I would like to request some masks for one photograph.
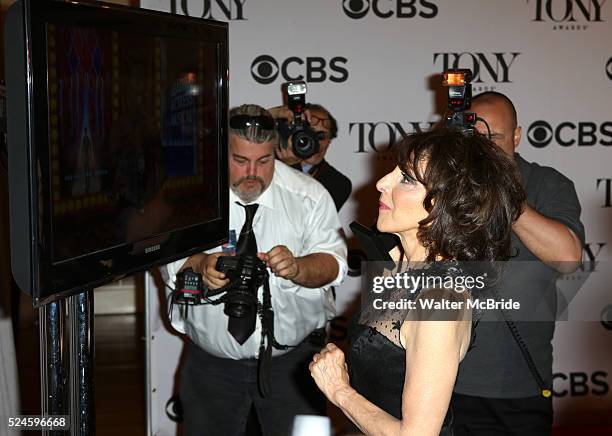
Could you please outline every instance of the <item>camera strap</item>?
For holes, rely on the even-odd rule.
[[[258,304],[258,310],[261,322],[261,338],[258,361],[258,387],[262,397],[266,397],[270,391],[272,354],[272,347],[281,350],[286,350],[294,346],[291,346],[279,344],[274,337],[274,314],[271,302],[271,296],[269,282],[269,276],[266,272],[266,276],[263,283],[263,299],[262,304]]]
[[[538,370],[529,350],[516,325],[507,310],[499,307],[499,310],[514,339],[520,350],[534,380],[540,389],[540,393],[543,397],[547,398],[552,395],[552,388],[547,386]],[[500,297],[496,289],[492,289],[493,293],[497,301],[501,301]]]
[[[546,385],[543,378],[538,370],[525,341],[522,337],[517,326],[512,319],[509,312],[500,307],[501,314],[516,343],[519,348],[535,382],[536,382],[540,390],[542,396],[547,398],[552,395],[552,387]],[[532,171],[526,171],[519,166],[520,171],[524,186],[525,192],[538,192],[540,186],[543,181],[543,174]],[[501,300],[497,290],[493,288],[494,297]],[[518,155],[516,159],[521,159]],[[488,124],[487,127],[490,131]]]
[[[274,316],[271,304],[271,297],[268,276],[266,276],[263,285],[263,301],[259,308],[260,317],[262,330],[261,335],[258,363],[258,387],[262,397],[266,397],[270,390],[271,365],[272,361],[272,350],[274,327]]]

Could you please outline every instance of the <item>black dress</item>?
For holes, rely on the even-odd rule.
[[[408,311],[378,311],[374,312],[368,304],[362,301],[362,311],[351,319],[348,333],[351,344],[347,354],[347,360],[351,384],[353,388],[371,402],[398,419],[402,419],[402,397],[406,367],[406,351],[400,343],[400,328]],[[423,291],[419,289],[412,293],[405,290],[394,290],[389,298],[395,301],[399,298],[414,299]],[[445,436],[453,435],[452,424],[453,418],[452,409],[448,409],[440,435]],[[444,274],[461,274],[461,269],[444,263]],[[472,334],[471,342],[473,341],[476,324],[481,314],[473,311]],[[436,270],[426,269],[427,274],[439,273],[441,265],[437,266]]]

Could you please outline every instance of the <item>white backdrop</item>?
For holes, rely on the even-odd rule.
[[[373,182],[392,165],[384,153],[389,143],[440,118],[437,75],[446,67],[471,68],[476,74],[474,93],[492,89],[507,94],[515,103],[524,135],[518,151],[527,159],[554,167],[574,181],[583,209],[582,220],[586,227],[588,247],[584,259],[610,260],[612,234],[611,173],[612,137],[612,5],[604,0],[336,0],[141,0],[142,7],[230,22],[230,101],[233,106],[249,101],[269,108],[282,102],[280,85],[287,80],[303,78],[309,81],[308,101],[324,104],[338,120],[339,132],[328,153],[328,160],[353,180],[353,194],[339,214],[346,228],[355,219],[368,224],[375,220],[377,199]],[[612,295],[603,284],[591,323],[558,322],[555,340],[555,418],[557,426],[612,423],[612,397],[609,390],[612,370],[612,322],[599,322],[599,316],[612,320]],[[166,418],[164,407],[170,391],[180,348],[180,340],[168,333],[158,318],[157,300],[152,297],[150,311],[154,328],[151,346],[153,405],[151,426],[154,435],[174,434],[174,425]],[[349,277],[338,292],[341,311],[359,290],[359,277]],[[597,280],[602,271],[595,271],[588,280]]]

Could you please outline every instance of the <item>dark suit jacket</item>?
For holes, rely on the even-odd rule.
[[[320,163],[310,169],[309,173],[325,187],[331,195],[336,207],[337,211],[339,211],[350,195],[352,188],[352,184],[349,178],[337,170],[323,159]]]

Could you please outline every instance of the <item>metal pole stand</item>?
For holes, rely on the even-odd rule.
[[[56,436],[69,434],[83,436],[95,435],[94,366],[94,331],[93,290],[88,290],[73,296],[46,304],[39,309],[40,333],[41,399],[41,416],[70,415],[70,431],[46,430],[43,435]]]

